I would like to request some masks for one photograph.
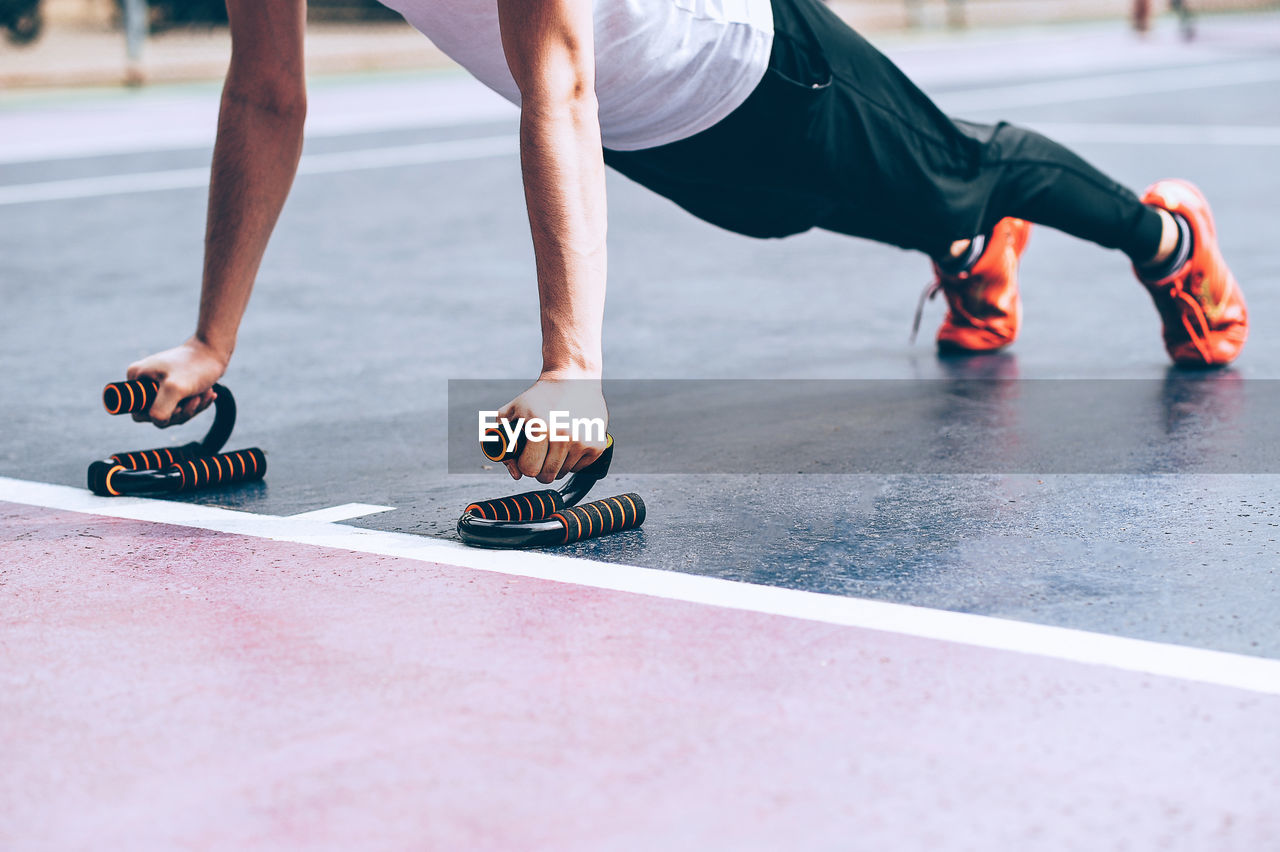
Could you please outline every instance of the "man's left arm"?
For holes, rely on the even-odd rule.
[[[500,416],[549,419],[551,410],[569,411],[572,417],[608,418],[600,388],[602,365],[601,334],[606,286],[606,242],[607,220],[604,167],[595,88],[592,0],[498,0],[503,48],[522,100],[520,143],[525,194],[535,252],[541,314],[543,368],[537,383],[501,410]],[[508,464],[513,476],[532,475],[545,483],[592,462],[604,448],[603,441],[529,442],[517,462]]]

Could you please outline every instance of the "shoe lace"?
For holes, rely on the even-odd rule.
[[[929,282],[920,295],[914,315],[909,341],[913,346],[916,341],[926,303],[934,299],[942,289],[942,282],[939,277]]]
[[[1170,294],[1174,299],[1183,301],[1191,309],[1180,311],[1180,318],[1189,338],[1207,363],[1212,362],[1212,357],[1208,349],[1207,340],[1211,331],[1202,307],[1198,300],[1179,284],[1173,284],[1170,288]],[[1191,318],[1195,319],[1195,325],[1199,328],[1194,327]]]

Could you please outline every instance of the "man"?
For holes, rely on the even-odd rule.
[[[551,410],[570,410],[575,417],[606,417],[600,389],[602,321],[606,278],[605,163],[714,224],[755,237],[780,237],[817,227],[919,250],[930,256],[950,309],[937,337],[939,348],[967,352],[993,351],[1014,341],[1021,315],[1016,272],[1033,221],[1126,253],[1161,314],[1165,346],[1176,364],[1214,367],[1234,360],[1246,340],[1247,320],[1243,296],[1220,254],[1208,202],[1186,181],[1160,180],[1140,199],[1061,146],[1035,133],[1004,124],[979,125],[949,119],[890,62],[815,0],[385,0],[480,80],[521,106],[520,147],[541,306],[543,369],[534,385],[502,410],[503,416],[548,418]],[[304,0],[228,0],[234,50],[222,100],[210,191],[203,288],[196,334],[183,345],[135,363],[128,372],[162,380],[150,419],[162,426],[187,420],[212,401],[211,386],[227,367],[262,254],[291,184],[301,151],[305,105],[303,65]],[[508,469],[546,483],[595,459],[599,443],[532,441]]]

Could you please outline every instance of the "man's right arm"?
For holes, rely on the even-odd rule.
[[[202,291],[196,333],[184,344],[130,365],[128,378],[148,376],[161,381],[161,390],[147,418],[162,426],[185,421],[212,402],[211,386],[224,373],[235,347],[236,337],[267,243],[289,192],[301,153],[306,104],[303,50],[306,0],[227,0],[232,36],[232,57],[222,96],[210,183]]]

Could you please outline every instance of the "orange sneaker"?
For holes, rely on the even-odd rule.
[[[1182,215],[1190,225],[1193,242],[1191,255],[1183,266],[1167,278],[1153,282],[1140,279],[1149,291],[1162,318],[1165,347],[1175,363],[1184,366],[1215,366],[1227,364],[1237,357],[1247,338],[1247,309],[1240,288],[1221,255],[1216,236],[1216,230],[1208,203],[1199,190],[1189,182],[1171,179],[1156,182],[1142,196],[1142,202]]]
[[[937,334],[937,342],[940,352],[987,352],[1003,348],[1015,340],[1021,320],[1022,310],[1017,281],[1018,266],[1029,237],[1031,223],[1019,219],[1005,218],[997,223],[982,254],[967,271],[954,275],[945,274],[935,265],[936,280],[926,292],[926,298],[932,298],[940,290],[945,294],[949,310]]]

